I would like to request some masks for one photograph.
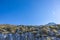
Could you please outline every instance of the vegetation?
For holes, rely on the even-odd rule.
[[[59,24],[55,25],[51,25],[47,26],[48,25],[37,26],[33,26],[29,25],[31,26],[21,25],[16,25],[18,26],[14,25],[5,24],[1,24],[0,27],[0,33],[7,33],[5,34],[12,33],[17,33],[22,34],[23,33],[30,32],[34,34],[35,36],[38,32],[40,37],[43,36],[55,36],[60,37],[59,34],[60,36],[60,31],[59,33],[60,29],[60,25]]]

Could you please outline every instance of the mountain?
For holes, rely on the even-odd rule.
[[[53,22],[51,22],[47,24],[48,26],[55,25],[57,24]]]

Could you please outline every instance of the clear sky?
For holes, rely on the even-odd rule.
[[[0,24],[19,24],[32,25],[37,25],[46,24],[50,22],[60,23],[60,0],[0,0]]]

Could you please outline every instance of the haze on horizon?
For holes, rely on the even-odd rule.
[[[50,22],[54,22],[55,23],[60,24],[60,0],[0,0],[0,24],[19,24],[32,25],[37,25],[46,24]]]

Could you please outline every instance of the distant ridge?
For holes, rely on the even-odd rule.
[[[53,22],[51,22],[47,24],[48,26],[55,25],[57,24]]]

